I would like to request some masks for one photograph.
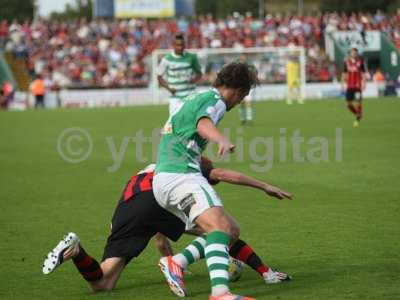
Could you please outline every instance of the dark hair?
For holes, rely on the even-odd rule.
[[[185,40],[184,35],[181,31],[179,34],[178,32],[175,36],[175,40],[180,40],[184,41]]]
[[[255,87],[258,83],[257,71],[255,67],[243,62],[232,62],[222,67],[222,68],[218,73],[213,85],[215,87],[225,86],[229,88],[239,89],[248,92],[251,88]]]

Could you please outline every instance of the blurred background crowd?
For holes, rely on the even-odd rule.
[[[137,19],[117,20],[95,19],[89,21],[82,19],[64,21],[37,19],[32,22],[0,21],[0,46],[18,58],[23,58],[30,76],[41,75],[48,86],[57,88],[124,87],[141,87],[149,85],[151,68],[151,54],[153,50],[159,48],[163,49],[170,48],[175,32],[185,32],[187,37],[187,48],[234,48],[238,49],[253,47],[303,46],[306,50],[306,64],[307,82],[325,82],[337,80],[335,65],[329,61],[324,48],[324,33],[345,30],[355,30],[362,32],[369,30],[378,30],[387,34],[392,39],[396,46],[400,48],[400,10],[393,14],[385,14],[379,10],[374,13],[317,13],[300,16],[293,14],[268,14],[262,19],[256,18],[250,13],[242,15],[235,13],[223,18],[216,18],[211,15],[200,15],[192,18],[164,19]],[[265,82],[284,82],[285,71],[279,69],[279,63],[275,68],[269,64],[263,77]],[[202,80],[207,81],[207,71]]]

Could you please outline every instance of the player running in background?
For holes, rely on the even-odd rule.
[[[253,120],[253,111],[252,102],[254,95],[255,89],[253,88],[240,104],[239,109],[239,117],[242,125],[246,124],[251,124]],[[239,59],[240,62],[246,63],[250,65],[252,65],[248,58],[245,54],[242,54]]]
[[[300,104],[304,104],[300,89],[300,65],[298,61],[298,59],[295,55],[291,55],[286,65],[287,89],[288,87],[287,97],[287,101],[286,101],[289,105],[293,103],[293,101],[297,101]]]
[[[175,52],[165,55],[162,59],[158,67],[157,75],[158,81],[160,86],[165,88],[170,92],[169,107],[169,114],[172,115],[183,102],[183,98],[194,92],[196,87],[196,83],[201,79],[201,68],[196,54],[185,52],[185,41],[183,33],[180,33],[175,36],[173,47]]]
[[[349,57],[344,61],[343,82],[346,95],[347,106],[350,111],[357,117],[353,124],[353,127],[358,127],[359,123],[362,118],[362,92],[365,88],[365,74],[366,70],[363,58],[359,54],[357,48],[351,48]]]
[[[249,93],[249,95],[244,98],[239,107],[239,117],[242,125],[248,124],[252,124],[253,120],[253,109],[252,104],[254,89],[252,89]]]
[[[48,274],[55,270],[61,264],[71,259],[80,273],[87,282],[93,291],[101,291],[113,289],[126,265],[135,257],[139,256],[146,247],[150,239],[157,233],[161,237],[165,236],[175,241],[180,237],[185,230],[185,224],[178,218],[160,207],[156,201],[152,189],[152,183],[154,172],[154,163],[130,178],[124,190],[113,215],[111,233],[107,240],[101,265],[86,252],[76,234],[70,233],[49,253],[44,262],[43,273]],[[210,161],[203,159],[201,166],[202,173],[210,183],[215,184],[219,182],[225,182],[253,187],[261,190],[269,195],[280,199],[291,195],[269,184],[231,170],[221,169],[214,169]],[[252,267],[262,276],[266,283],[277,283],[289,279],[286,274],[274,271],[264,264],[251,247],[239,239],[230,249],[229,254]],[[200,234],[199,230],[193,230],[191,234]],[[190,247],[188,251],[194,251]],[[183,252],[184,256],[188,254]]]
[[[239,238],[239,228],[235,220],[224,211],[222,202],[212,187],[202,175],[200,171],[200,157],[209,140],[218,144],[218,154],[223,155],[233,151],[234,145],[215,128],[225,113],[239,104],[257,82],[257,72],[247,64],[239,62],[233,62],[223,67],[219,72],[212,88],[206,91],[189,96],[186,103],[170,117],[164,127],[159,147],[156,168],[156,173],[153,183],[154,194],[158,203],[163,207],[183,220],[189,228],[197,224],[206,234],[204,251],[211,282],[211,291],[210,300],[225,300],[236,299],[240,296],[230,294],[228,283],[228,245]],[[169,256],[160,260],[160,266],[173,292],[180,296],[186,295],[182,274],[182,268]]]

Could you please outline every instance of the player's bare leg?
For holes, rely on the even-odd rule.
[[[173,250],[171,245],[167,237],[160,233],[157,233],[154,237],[154,243],[157,248],[163,257],[164,256],[172,256],[173,254]]]
[[[293,92],[293,88],[291,87],[289,87],[288,90],[286,102],[289,106],[290,105],[293,103],[293,97],[294,99]]]
[[[206,234],[215,231],[220,231],[230,236],[229,243],[236,241],[239,237],[240,233],[240,229],[238,223],[227,213],[226,213],[222,207],[211,207],[198,216],[195,222]]]
[[[304,100],[301,92],[300,87],[296,87],[296,98],[299,104],[304,104]]]
[[[93,281],[88,281],[89,286],[93,292],[105,291],[109,291],[113,289],[119,278],[121,273],[125,266],[125,259],[117,257],[108,258],[101,263],[100,267],[102,274],[101,278],[97,280]],[[82,269],[79,268],[78,264],[75,260],[81,253],[81,251],[84,251],[80,244],[76,247],[70,251],[66,251],[64,254],[64,261],[67,261],[71,259],[74,260],[74,264],[77,266],[78,270],[87,281],[85,274],[82,274]],[[86,254],[82,261],[88,260]]]
[[[242,102],[239,107],[238,112],[239,110],[239,118],[242,125],[244,125],[246,122],[246,110],[244,104],[244,102]]]
[[[125,259],[116,257],[107,259],[99,265],[95,259],[88,255],[80,244],[79,239],[74,233],[69,233],[48,255],[44,262],[43,273],[48,274],[52,272],[63,263],[71,259],[82,276],[88,283],[92,291],[108,291],[113,289],[121,273],[125,266]]]
[[[356,109],[356,117],[358,122],[361,121],[363,113],[362,108],[362,101],[360,100],[356,102],[355,111]]]
[[[246,99],[241,103],[243,103],[245,110],[245,118],[247,123],[251,124],[253,121],[253,113],[252,104],[250,99]]]
[[[125,266],[125,259],[118,257],[114,257],[112,258],[108,258],[100,264],[100,266],[103,272],[103,277],[98,281],[88,282],[93,292],[102,291],[108,291],[112,290],[115,286]]]
[[[358,118],[358,114],[357,109],[354,105],[354,101],[348,100],[347,103],[347,107],[350,112],[355,116],[357,117],[355,118]],[[359,123],[357,119],[353,122],[353,127],[355,128],[359,126]]]
[[[349,110],[352,114],[356,116],[357,115],[357,111],[354,105],[354,101],[347,101],[347,106]]]

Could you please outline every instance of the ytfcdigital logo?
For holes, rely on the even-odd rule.
[[[209,145],[203,155],[215,162],[224,163],[242,162],[247,161],[252,172],[267,172],[271,170],[276,162],[314,163],[343,162],[343,129],[335,128],[332,137],[316,136],[304,137],[299,128],[291,131],[280,127],[278,136],[260,136],[245,138],[242,127],[233,131],[229,129],[222,129],[223,134],[235,145],[235,152],[229,155],[217,156],[217,145]],[[134,157],[136,162],[143,163],[155,163],[160,139],[161,128],[154,128],[149,136],[145,136],[143,130],[139,130],[133,136],[126,136],[121,139],[110,137],[105,137],[103,146],[97,145],[99,151],[105,145],[109,153],[110,163],[106,167],[107,172],[114,172],[119,169],[126,156]],[[57,138],[57,152],[62,159],[69,163],[77,164],[89,159],[93,149],[93,142],[91,136],[87,130],[76,127],[64,129]],[[194,140],[184,141],[176,139],[167,144],[167,152],[172,161],[179,161],[178,156],[173,150],[176,143],[183,143],[187,148],[191,148],[198,152],[198,147]],[[145,154],[145,149],[152,149]]]
[[[90,134],[84,129],[75,127],[73,128],[68,128],[62,131],[58,137],[57,142],[57,149],[58,153],[63,160],[69,163],[77,164],[84,161],[88,159],[92,152],[93,148],[93,144]]]

